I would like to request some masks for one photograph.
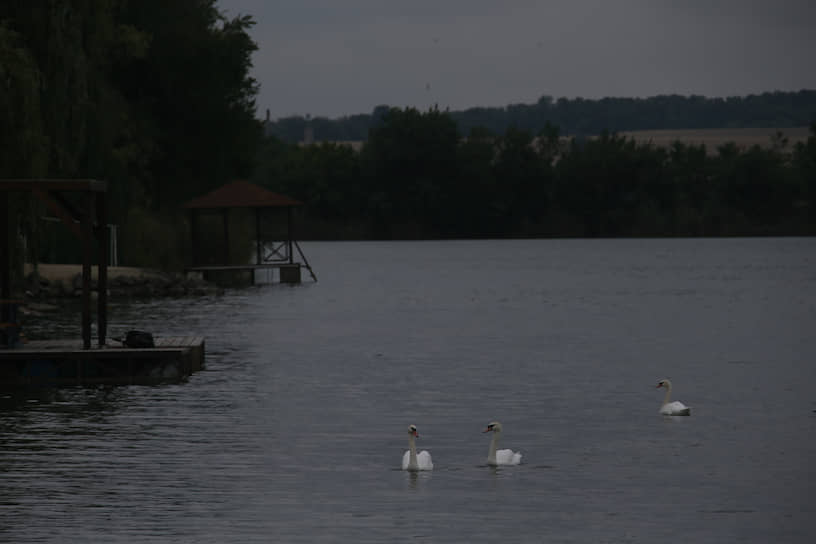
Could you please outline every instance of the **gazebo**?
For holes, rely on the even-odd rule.
[[[254,283],[254,271],[260,269],[278,269],[280,283],[301,283],[301,266],[306,267],[315,282],[316,277],[293,235],[293,207],[302,206],[301,202],[287,196],[278,194],[243,180],[236,180],[188,202],[183,206],[189,211],[192,251],[192,264],[187,270],[202,273],[206,278],[208,274],[224,271],[250,271]],[[251,209],[254,213],[255,233],[255,263],[231,264],[231,257],[229,230],[229,209]],[[218,263],[205,263],[201,229],[201,214],[207,211],[220,213],[222,220],[223,242],[223,252]],[[262,221],[267,213],[283,210],[286,215],[285,233],[282,240],[273,241],[267,239],[262,227]],[[295,261],[295,249],[303,262]]]

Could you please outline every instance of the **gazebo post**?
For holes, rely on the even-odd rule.
[[[287,205],[287,239],[289,260],[289,264],[293,264],[293,224],[293,220],[292,207]]]
[[[255,208],[256,238],[256,264],[259,265],[261,264],[261,250],[262,252],[261,246],[262,242],[261,233],[261,221],[260,212],[261,208],[257,207]]]

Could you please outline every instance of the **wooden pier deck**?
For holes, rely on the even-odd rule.
[[[152,384],[179,381],[204,367],[205,338],[192,336],[188,337],[155,337],[155,347],[138,349],[122,347],[118,342],[87,350],[82,348],[82,340],[34,340],[13,349],[0,349],[0,388],[37,385],[44,386],[81,386],[101,384],[119,385],[130,384]]]

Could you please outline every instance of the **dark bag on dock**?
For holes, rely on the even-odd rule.
[[[148,332],[135,330],[127,331],[126,337],[122,344],[129,348],[154,348],[155,346],[154,340],[152,334]]]

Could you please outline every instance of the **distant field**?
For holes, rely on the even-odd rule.
[[[805,142],[810,134],[807,126],[781,129],[771,128],[706,129],[629,131],[617,133],[633,138],[638,142],[646,143],[650,142],[657,146],[666,147],[677,141],[687,144],[705,144],[707,149],[711,153],[715,153],[718,146],[732,141],[741,148],[747,148],[757,144],[763,147],[770,146],[771,138],[777,131],[781,131],[788,140],[788,144],[791,148],[797,142]]]

